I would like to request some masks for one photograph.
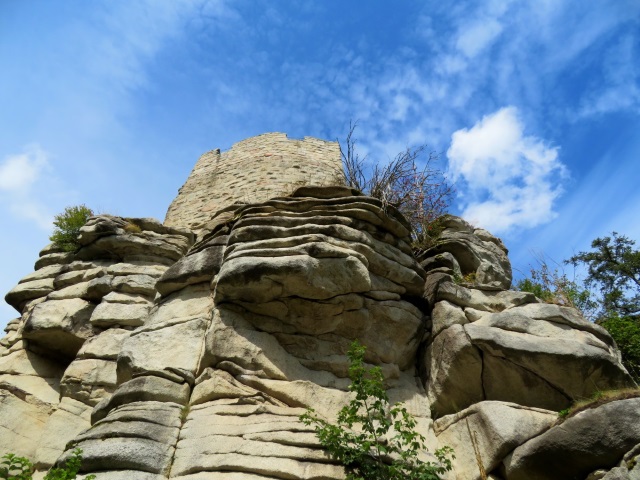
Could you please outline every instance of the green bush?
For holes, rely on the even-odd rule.
[[[27,459],[23,457],[18,457],[12,453],[8,453],[2,457],[2,461],[0,464],[0,478],[6,480],[10,479],[15,480],[32,480],[33,467],[32,463]]]
[[[63,213],[55,216],[53,222],[55,227],[50,239],[56,246],[68,252],[76,251],[79,247],[77,238],[81,227],[85,225],[89,217],[93,215],[93,211],[83,204],[78,206],[66,207]]]
[[[32,462],[23,457],[18,457],[11,453],[2,456],[3,462],[0,463],[0,479],[9,480],[32,480],[33,468]],[[75,480],[80,469],[82,461],[82,449],[76,448],[69,459],[63,467],[59,468],[53,468],[45,475],[44,480]],[[88,475],[84,480],[94,480],[96,475]]]
[[[582,286],[579,281],[570,279],[562,269],[558,267],[552,268],[544,255],[539,255],[536,259],[539,266],[530,268],[529,276],[518,281],[515,286],[516,290],[532,293],[541,300],[547,303],[576,308],[587,318],[592,318],[598,305],[589,289]]]
[[[344,466],[347,474],[347,480],[439,480],[441,475],[452,469],[453,450],[448,446],[433,452],[439,463],[419,461],[418,454],[425,449],[425,437],[415,431],[416,421],[401,404],[390,405],[383,383],[383,375],[379,366],[367,370],[364,366],[365,347],[354,341],[351,346],[348,355],[350,361],[349,376],[352,382],[349,389],[356,397],[338,413],[338,424],[334,425],[319,417],[313,409],[309,409],[299,419],[307,425],[314,425],[319,439],[330,455]]]
[[[637,317],[625,316],[621,316],[614,314],[607,318],[600,319],[597,323],[604,327],[609,333],[615,341],[621,353],[623,365],[634,378],[635,381],[640,384],[640,319]]]

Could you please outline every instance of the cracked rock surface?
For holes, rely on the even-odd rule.
[[[355,338],[367,347],[365,362],[382,367],[391,402],[401,401],[414,416],[430,452],[447,444],[456,450],[454,469],[443,478],[504,480],[562,478],[635,479],[640,431],[623,426],[637,419],[637,398],[602,405],[558,423],[557,411],[596,391],[633,386],[610,335],[569,308],[542,303],[531,294],[511,291],[511,268],[502,241],[456,217],[443,218],[441,239],[417,259],[412,252],[409,224],[396,210],[347,187],[306,187],[286,196],[254,204],[234,204],[214,213],[199,232],[165,226],[152,219],[129,219],[104,215],[93,217],[81,231],[79,251],[66,254],[49,245],[41,253],[34,272],[23,279],[5,298],[21,315],[9,323],[0,345],[0,449],[34,459],[39,475],[56,463],[67,459],[75,445],[83,449],[83,475],[95,473],[99,480],[185,480],[344,479],[344,471],[321,447],[313,430],[297,420],[308,406],[331,421],[349,400],[346,351]],[[562,469],[553,468],[558,459],[566,461]]]

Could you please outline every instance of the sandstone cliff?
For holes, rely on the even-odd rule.
[[[454,447],[457,456],[450,479],[504,479],[631,479],[640,477],[640,398],[623,399],[583,411],[561,422],[556,412],[595,392],[634,385],[608,332],[584,319],[573,309],[542,303],[531,294],[513,291],[507,250],[498,238],[455,217],[446,217],[438,244],[416,259],[411,249],[408,223],[392,208],[349,188],[304,186],[290,194],[243,203],[227,193],[213,212],[202,195],[197,202],[176,202],[165,226],[154,220],[97,215],[82,228],[79,251],[65,254],[50,246],[43,250],[32,274],[24,278],[5,298],[19,313],[0,342],[0,450],[34,458],[40,475],[77,445],[84,451],[83,472],[97,474],[98,480],[186,480],[343,479],[344,471],[323,452],[312,430],[297,419],[309,405],[329,419],[349,400],[346,351],[354,338],[367,346],[367,363],[382,366],[392,401],[404,401],[433,450],[444,444]],[[199,163],[182,195],[194,195],[204,167],[214,176],[216,157],[208,164]],[[271,152],[251,145],[262,158]],[[339,156],[326,159],[328,165],[339,165]]]

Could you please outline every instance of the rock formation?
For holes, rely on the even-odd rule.
[[[637,479],[640,475],[640,398],[626,398],[583,411],[562,421],[557,412],[598,391],[634,386],[608,333],[569,308],[542,303],[531,294],[511,291],[511,267],[502,241],[454,216],[441,219],[443,230],[435,246],[415,258],[411,248],[409,224],[395,209],[344,186],[303,186],[292,192],[289,183],[243,204],[251,177],[261,189],[270,174],[266,163],[237,190],[221,188],[241,151],[244,162],[273,153],[274,171],[282,166],[272,139],[291,146],[302,169],[324,161],[327,184],[341,164],[335,144],[309,139],[294,141],[272,134],[244,141],[227,153],[203,156],[171,208],[164,225],[154,220],[96,215],[81,229],[79,251],[66,254],[49,245],[42,251],[34,269],[5,298],[22,316],[10,322],[0,346],[0,450],[35,459],[39,479],[52,464],[65,460],[76,445],[83,450],[83,473],[96,473],[98,480],[186,480],[343,479],[344,471],[322,449],[312,430],[297,419],[310,405],[330,420],[349,399],[346,350],[355,338],[367,346],[367,363],[382,366],[391,400],[405,402],[432,451],[447,444],[457,453],[450,479]],[[206,194],[197,189],[218,185]],[[319,150],[304,153],[310,144]]]

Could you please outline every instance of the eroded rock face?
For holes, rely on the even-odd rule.
[[[13,452],[34,459],[37,468],[46,469],[54,463],[71,439],[89,427],[92,408],[115,390],[117,383],[116,361],[124,341],[136,327],[144,323],[156,295],[155,282],[177,258],[181,258],[193,242],[193,235],[188,231],[168,228],[151,219],[126,219],[103,215],[92,218],[82,230],[80,238],[81,249],[74,253],[62,253],[50,246],[42,251],[34,273],[27,276],[5,297],[22,315],[7,326],[8,335],[0,342],[0,400],[3,404],[0,425],[12,431],[14,435],[0,435],[0,446],[4,452]]]
[[[445,217],[441,243],[429,251],[434,255],[423,260],[421,265],[434,266],[436,270],[429,270],[425,287],[425,296],[433,306],[431,314],[431,330],[421,369],[435,416],[449,415],[483,400],[493,400],[558,411],[567,407],[576,400],[587,398],[595,392],[632,386],[633,382],[620,363],[616,346],[605,329],[582,318],[575,309],[542,303],[531,294],[503,289],[511,282],[510,270],[502,243],[484,231],[477,231],[460,219]],[[500,269],[485,267],[490,258]]]
[[[442,267],[449,268],[461,277],[472,279],[478,285],[507,289],[511,288],[512,275],[511,266],[507,256],[508,251],[501,240],[483,229],[475,228],[461,218],[449,215],[439,218],[439,227],[443,229],[434,247],[426,251],[422,256],[422,264],[427,271]]]
[[[0,448],[33,458],[40,472],[70,455],[72,439],[84,452],[83,470],[105,480],[160,479],[343,479],[344,471],[322,450],[312,430],[297,419],[309,405],[330,419],[349,401],[346,351],[355,338],[367,346],[366,362],[382,366],[391,400],[405,402],[432,452],[441,445],[454,446],[457,457],[449,479],[495,479],[530,478],[565,432],[555,425],[558,410],[594,391],[632,385],[609,335],[570,309],[541,303],[532,294],[510,291],[511,270],[502,241],[456,217],[444,218],[441,241],[417,261],[411,250],[408,223],[396,210],[346,187],[302,187],[290,195],[255,204],[230,205],[203,222],[196,236],[187,230],[165,227],[153,220],[98,216],[82,228],[80,251],[70,254],[48,247],[43,251],[34,271],[6,296],[22,315],[10,323],[0,345]],[[595,444],[599,426],[590,444],[599,460],[568,465],[565,475],[618,475],[623,458],[640,440],[631,428],[613,454],[600,452]],[[623,419],[635,419],[631,402],[612,413]],[[584,424],[570,418],[565,423],[579,436]],[[567,458],[579,455],[569,448]]]
[[[614,401],[601,406],[583,411],[518,447],[504,460],[508,480],[531,479],[559,479],[575,480],[584,478],[595,469],[611,467],[620,461],[623,455],[639,443],[640,435],[640,398]]]

